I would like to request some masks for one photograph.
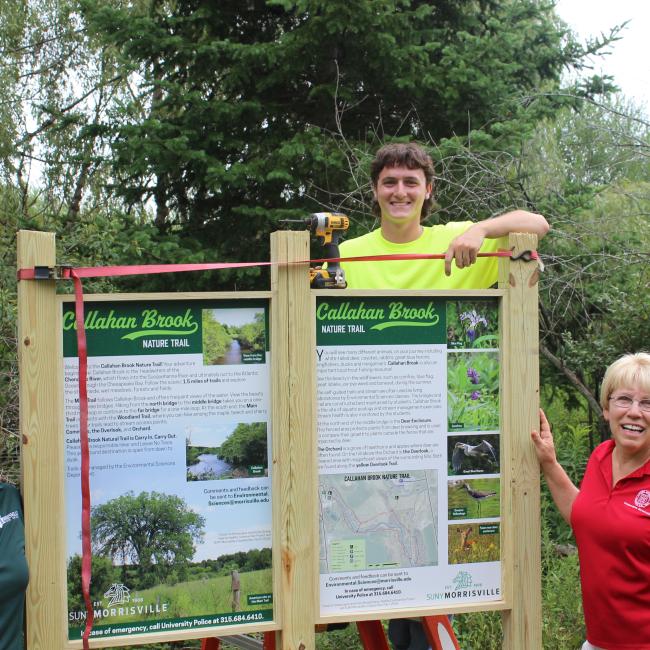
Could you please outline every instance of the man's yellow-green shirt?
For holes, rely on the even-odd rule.
[[[497,280],[498,272],[498,257],[478,258],[476,263],[463,269],[457,269],[453,261],[451,276],[446,276],[444,272],[444,260],[425,260],[350,262],[341,262],[349,289],[479,289],[491,287]],[[401,244],[387,241],[378,229],[357,238],[342,242],[340,246],[340,257],[349,257],[366,255],[417,254],[445,253],[453,239],[464,232],[471,226],[473,222],[450,222],[449,224],[424,227],[421,235],[417,240]],[[506,246],[506,239],[485,239],[480,252],[493,252]]]

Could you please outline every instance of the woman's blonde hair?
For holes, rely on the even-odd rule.
[[[619,358],[607,368],[602,382],[600,396],[600,402],[603,409],[609,408],[609,400],[613,392],[622,387],[631,388],[637,386],[650,394],[650,354],[642,352],[631,354],[627,354]]]

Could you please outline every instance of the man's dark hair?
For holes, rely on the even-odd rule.
[[[421,145],[412,142],[408,143],[393,143],[384,145],[377,151],[374,159],[371,164],[371,177],[373,188],[376,188],[380,172],[385,168],[400,166],[410,169],[422,169],[425,177],[426,184],[434,185],[434,168],[432,158]],[[420,218],[424,219],[429,213],[434,200],[432,195],[423,202]],[[380,207],[375,199],[372,208],[375,216],[380,216]]]

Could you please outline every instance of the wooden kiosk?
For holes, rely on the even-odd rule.
[[[498,289],[475,291],[314,291],[308,285],[309,234],[278,231],[271,236],[272,286],[269,292],[86,295],[85,300],[89,366],[89,417],[92,514],[99,529],[92,545],[105,574],[93,597],[96,614],[89,647],[121,646],[276,630],[276,646],[285,650],[313,650],[316,624],[492,610],[502,611],[505,650],[542,649],[539,470],[528,435],[539,419],[537,262],[501,258]],[[30,582],[27,597],[27,647],[31,650],[80,648],[81,611],[69,581],[78,555],[78,429],[74,376],[76,361],[70,297],[57,294],[56,279],[19,281],[19,346],[23,487]],[[136,501],[173,503],[187,524],[175,547],[163,548],[167,532],[153,546],[131,540],[109,543],[111,513]],[[56,269],[54,235],[22,230],[18,236],[18,269]],[[226,469],[199,469],[198,456],[234,459],[224,451],[238,441],[266,434],[268,462],[258,456],[232,461]],[[259,570],[237,564],[270,545],[273,559]],[[511,235],[513,255],[536,248],[534,235]],[[210,351],[223,339],[239,348],[235,362]],[[214,601],[205,602],[202,589],[211,587]]]

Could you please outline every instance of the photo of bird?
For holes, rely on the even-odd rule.
[[[500,517],[499,478],[489,478],[468,481],[460,480],[449,481],[448,497],[449,519],[474,519],[483,517],[490,518]]]
[[[493,497],[497,495],[497,491],[490,491],[492,492],[485,491],[475,490],[470,487],[467,482],[461,483],[471,498],[476,502],[478,510],[478,516],[481,517],[481,502],[486,499]]]
[[[463,436],[466,441],[460,441],[456,438],[449,437],[448,446],[451,452],[451,469],[453,474],[499,473],[498,436],[489,436],[492,442],[486,438]]]

